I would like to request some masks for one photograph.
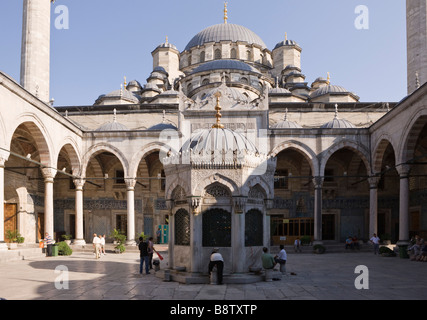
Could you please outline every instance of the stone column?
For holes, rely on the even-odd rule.
[[[398,245],[405,245],[409,244],[409,175],[410,165],[402,165],[397,167],[398,172],[400,177],[400,185],[399,208],[399,236]]]
[[[8,250],[7,244],[5,243],[4,238],[4,175],[5,159],[0,157],[0,251],[4,251]]]
[[[378,183],[380,179],[380,177],[376,176],[372,176],[368,178],[368,179],[370,191],[370,198],[369,219],[369,238],[375,233],[377,233],[377,224],[378,218],[377,220],[378,212]]]
[[[233,230],[231,235],[232,237],[232,272],[241,273],[248,271],[249,266],[246,262],[245,249],[245,213],[237,213],[232,209],[232,225],[231,230]]]
[[[313,243],[316,244],[322,243],[322,190],[323,182],[324,178],[319,176],[313,178],[314,190],[315,188],[314,195],[314,239]]]
[[[84,235],[83,212],[83,188],[85,181],[84,179],[74,179],[73,181],[74,183],[76,188],[75,193],[75,240],[74,238],[73,244],[78,245],[85,245],[86,243],[84,239]]]
[[[125,179],[127,191],[127,239],[126,244],[129,245],[136,245],[135,238],[135,219],[134,192],[134,188],[136,183],[136,179],[128,178],[126,179]]]
[[[43,168],[42,171],[44,178],[45,187],[44,208],[44,225],[45,233],[47,232],[54,240],[54,204],[53,189],[54,177],[56,173],[55,169],[47,168]]]

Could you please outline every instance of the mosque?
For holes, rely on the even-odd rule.
[[[0,199],[4,204],[0,210],[0,249],[8,250],[7,232],[17,230],[28,244],[38,243],[46,231],[57,239],[64,235],[71,235],[74,246],[90,244],[93,232],[110,235],[113,229],[125,231],[128,246],[134,245],[139,234],[154,235],[160,225],[169,245],[169,267],[181,266],[194,273],[206,273],[206,262],[213,247],[219,247],[227,263],[225,273],[242,273],[258,263],[262,247],[292,243],[298,237],[308,236],[314,243],[340,243],[350,234],[366,241],[374,233],[399,245],[405,245],[413,234],[427,235],[427,0],[407,0],[408,95],[398,102],[363,102],[357,94],[334,82],[329,75],[309,81],[304,74],[301,62],[302,49],[295,40],[279,39],[274,48],[268,48],[257,34],[243,26],[229,23],[226,8],[223,21],[188,37],[189,41],[185,48],[178,48],[167,40],[152,50],[153,69],[145,81],[124,79],[123,85],[115,91],[99,95],[90,105],[57,107],[50,104],[49,85],[50,12],[51,0],[24,0],[24,15],[20,83],[0,71]]]

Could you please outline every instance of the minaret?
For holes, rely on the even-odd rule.
[[[41,100],[48,103],[50,99],[49,93],[50,81],[50,26],[51,4],[52,0],[23,0],[23,25],[21,55],[21,69],[20,80],[21,86],[36,96]]]
[[[421,85],[427,82],[427,0],[407,0],[406,3],[407,29],[407,80],[408,94],[412,93]]]

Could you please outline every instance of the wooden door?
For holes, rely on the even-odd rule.
[[[44,213],[38,213],[37,218],[37,240],[42,239],[44,239]]]
[[[335,240],[335,214],[323,214],[322,217],[322,239],[325,240]]]
[[[17,204],[12,204],[6,203],[8,204],[4,204],[4,239],[7,240],[6,235],[8,230],[9,231],[13,231],[17,230]]]

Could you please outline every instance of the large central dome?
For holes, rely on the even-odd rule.
[[[214,42],[227,41],[238,42],[236,41],[246,42],[249,44],[253,44],[258,45],[262,47],[263,50],[266,46],[262,39],[256,34],[250,30],[245,27],[239,25],[233,24],[224,23],[211,26],[203,30],[194,36],[184,49],[188,50],[195,46],[202,45],[209,42]]]

